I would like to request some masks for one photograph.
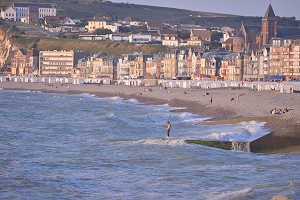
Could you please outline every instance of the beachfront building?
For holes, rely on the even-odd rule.
[[[201,58],[201,52],[202,51],[198,50],[189,49],[188,54],[187,63],[188,61],[188,66],[187,70],[188,76],[189,76],[193,79],[198,79],[200,74]]]
[[[289,80],[300,79],[300,41],[298,40],[273,39],[272,41],[272,45],[270,49],[270,59],[268,75],[270,76],[270,79],[276,79],[274,78]]]
[[[133,68],[134,64],[134,60],[136,59],[138,55],[136,54],[127,54],[125,55],[124,55],[118,59],[117,68],[117,79],[122,80],[129,79],[130,77],[130,69]]]
[[[82,52],[76,52],[72,50],[70,51],[59,51],[53,50],[55,51],[40,51],[39,54],[39,75],[43,76],[64,77],[71,77],[73,70],[77,65],[79,59],[84,57],[88,55],[88,53]]]
[[[150,54],[149,55],[141,53],[137,54],[139,55],[132,61],[134,62],[132,66],[131,64],[130,71],[130,78],[136,79],[143,78],[144,78],[146,74],[146,63],[147,59],[153,59],[154,55]]]
[[[223,57],[221,64],[220,71],[220,77],[222,77],[222,80],[239,81],[243,79],[243,59],[244,61],[243,54],[241,53],[232,53]]]
[[[16,11],[11,7],[5,7],[7,8],[2,8],[1,11],[1,18],[8,21],[16,21]]]
[[[213,79],[217,79],[220,75],[220,73],[221,61],[224,56],[228,54],[227,53],[211,52],[206,52],[208,53],[203,53],[203,55],[201,57],[201,61],[200,72],[201,76],[211,77]]]
[[[164,65],[163,70],[164,70],[163,77],[165,79],[176,79],[178,74],[178,54],[181,53],[177,50],[169,50],[165,55],[164,61]]]
[[[37,11],[37,17],[40,19],[44,18],[46,16],[56,16],[56,11],[55,4],[53,3],[41,3],[23,2],[13,3],[13,8],[15,9],[16,13],[16,18],[17,20],[21,20],[23,18],[27,19],[28,22],[30,22],[30,13],[35,13],[35,15]]]
[[[152,78],[157,78],[157,79],[161,78],[162,74],[163,63],[164,55],[162,54],[156,54],[152,56],[154,57],[147,57],[145,63],[146,61],[146,71],[145,78],[149,78],[148,79]]]
[[[88,56],[83,58],[78,61],[77,69],[79,72],[79,74],[77,74],[77,77],[92,78],[105,78],[116,79],[117,68],[117,64],[118,58],[115,56],[108,56],[104,53],[100,52],[96,53],[92,54],[94,55]]]
[[[178,70],[177,79],[190,79],[190,74],[188,72],[188,50],[181,50],[178,55]]]
[[[38,62],[38,51],[34,50],[36,49],[31,50],[19,49],[13,56],[11,62],[11,73],[12,75],[21,76],[25,75],[28,76],[35,75],[37,74]]]

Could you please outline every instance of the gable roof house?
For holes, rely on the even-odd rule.
[[[72,19],[70,17],[66,17],[62,22],[62,26],[63,25],[71,26],[76,25],[76,22]]]
[[[194,30],[192,29],[190,34],[190,38],[199,39],[200,41],[200,39],[204,41],[211,42],[211,31],[204,29],[194,29]]]
[[[1,11],[1,18],[5,20],[12,21],[16,21],[16,11],[11,7],[5,7],[7,8],[2,8]]]
[[[147,30],[150,32],[157,32],[161,30],[162,30],[163,24],[163,22],[161,21],[156,20],[154,21],[148,21],[146,22],[147,28]]]
[[[120,25],[116,24],[117,25],[112,24],[105,19],[101,18],[95,19],[97,18],[90,20],[88,21],[88,25],[86,26],[87,30],[89,33],[93,32],[97,29],[108,29],[112,31],[114,33],[120,32],[119,31],[119,29]]]
[[[46,26],[52,26],[60,24],[60,17],[58,16],[48,16],[44,17],[44,22]]]

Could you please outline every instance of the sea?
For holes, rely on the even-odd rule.
[[[277,194],[286,195],[294,199],[300,199],[300,153],[276,154],[259,154],[238,150],[226,150],[193,144],[186,144],[185,139],[196,139],[226,141],[253,141],[269,132],[261,127],[265,124],[254,121],[231,125],[198,125],[206,118],[185,112],[169,112],[175,109],[166,105],[146,105],[134,99],[126,100],[118,97],[108,98],[101,98],[88,94],[66,95],[68,94],[44,93],[37,91],[13,91],[0,89],[0,199],[115,199],[157,199],[222,200],[232,199],[237,200],[270,199]],[[172,123],[171,137],[167,138],[166,124],[167,120]]]

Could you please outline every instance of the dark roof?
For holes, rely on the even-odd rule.
[[[233,37],[242,38],[240,37],[244,38],[244,35],[242,30],[241,30]]]
[[[245,30],[247,34],[251,34],[254,35],[252,34],[256,35],[260,35],[261,31],[261,26],[251,25],[248,26],[248,25],[243,26],[245,27]]]
[[[28,54],[27,53],[27,50],[26,50],[22,48],[21,50],[20,48],[20,52],[24,55]]]
[[[35,3],[25,2],[22,2],[18,3],[14,3],[14,6],[12,7],[27,7],[34,6],[42,8],[53,8],[55,7],[53,3]]]
[[[162,30],[160,30],[160,34],[176,34],[176,31],[168,28],[162,28]]]
[[[161,21],[155,20],[157,21],[148,21],[147,24],[149,27],[160,28],[164,27],[163,26],[163,22]]]
[[[270,3],[269,6],[264,16],[264,19],[273,18],[275,18],[275,15],[272,7]]]
[[[191,34],[194,36],[196,36],[202,38],[211,38],[211,32],[208,30],[200,29],[196,29],[198,30],[191,30]]]
[[[233,44],[233,38],[231,37],[227,39],[223,44]]]

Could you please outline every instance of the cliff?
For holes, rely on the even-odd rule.
[[[0,29],[0,65],[2,68],[4,64],[6,64],[13,52],[17,50],[19,47],[15,45],[12,39],[13,33],[14,32],[10,29],[5,27],[6,26],[1,26]]]

